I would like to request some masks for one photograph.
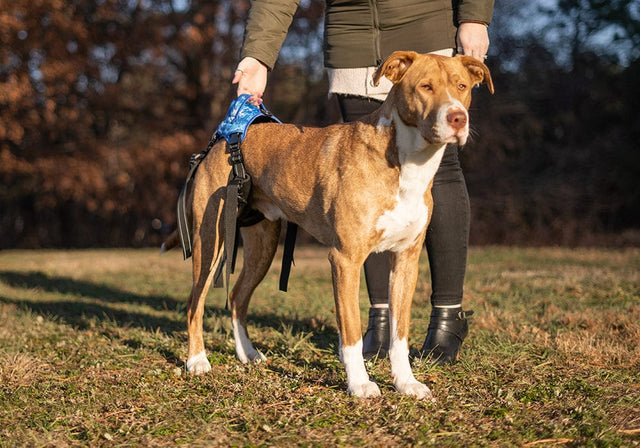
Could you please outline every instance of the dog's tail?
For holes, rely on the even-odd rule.
[[[161,245],[160,254],[167,252],[180,244],[180,240],[177,228],[176,230],[173,231]]]

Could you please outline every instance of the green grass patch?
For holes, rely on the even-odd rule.
[[[246,367],[235,359],[231,326],[223,289],[210,292],[205,314],[205,341],[213,371],[203,377],[190,377],[183,372],[187,346],[185,304],[191,281],[190,265],[176,252],[159,256],[155,250],[0,251],[0,446],[421,446],[640,446],[640,250],[487,247],[471,249],[465,293],[465,307],[476,311],[458,364],[438,368],[414,359],[414,374],[432,389],[437,403],[415,401],[394,392],[387,359],[368,363],[368,370],[383,392],[380,399],[361,401],[346,394],[345,375],[336,353],[337,338],[330,272],[324,248],[298,247],[288,294],[277,291],[279,267],[277,262],[253,298],[248,329],[256,345],[270,361]],[[411,349],[414,355],[423,342],[430,314],[428,266],[424,255],[412,313]],[[364,286],[361,291],[362,326],[366,324],[367,302]]]

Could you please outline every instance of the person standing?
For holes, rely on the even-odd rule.
[[[385,77],[376,88],[371,82],[373,71],[395,50],[406,50],[450,56],[459,53],[485,61],[489,44],[488,29],[493,12],[494,0],[326,0],[324,35],[324,62],[328,72],[330,94],[336,94],[343,121],[354,121],[374,111],[384,100],[392,85]],[[425,238],[430,267],[432,288],[430,325],[420,352],[437,364],[451,363],[457,359],[460,347],[468,332],[467,316],[473,313],[462,309],[463,288],[467,259],[470,213],[469,197],[458,157],[459,148],[455,145],[448,145],[433,183],[432,192],[434,202],[433,215]],[[232,83],[238,84],[237,95],[249,93],[259,102],[266,87],[268,71],[272,70],[300,0],[253,0],[249,12],[240,59]],[[366,359],[386,356],[390,337],[388,294],[390,265],[388,253],[372,253],[365,263],[365,277],[371,305],[367,330],[363,339],[363,354]]]

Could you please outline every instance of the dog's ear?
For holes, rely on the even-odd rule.
[[[493,94],[494,92],[494,87],[490,73],[488,67],[483,63],[472,57],[468,56],[462,56],[460,55],[455,57],[461,58],[461,62],[469,72],[474,80],[474,84],[486,84],[489,91]]]
[[[399,82],[419,54],[411,51],[396,51],[389,56],[377,69],[373,75],[373,80],[374,86],[378,86],[381,77],[384,76],[388,78],[391,82],[395,84]]]

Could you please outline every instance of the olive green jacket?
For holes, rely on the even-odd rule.
[[[492,16],[494,0],[326,0],[326,9],[324,35],[324,56],[325,66],[331,68],[345,68],[368,67],[379,65],[391,52],[398,50],[411,50],[424,53],[457,46],[455,40],[458,25],[463,22],[478,22],[489,25]],[[241,57],[255,57],[271,69],[274,65],[300,0],[253,0],[247,22]]]

